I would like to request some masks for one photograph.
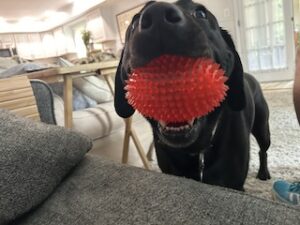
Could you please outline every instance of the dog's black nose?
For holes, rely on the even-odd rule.
[[[160,28],[165,28],[169,27],[170,28],[174,28],[179,26],[183,26],[184,22],[184,16],[182,12],[175,5],[167,3],[159,2],[157,3],[151,4],[142,14],[140,20],[140,32],[147,32],[153,30],[151,29]]]

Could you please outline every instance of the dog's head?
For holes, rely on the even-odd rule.
[[[128,76],[135,68],[144,66],[153,59],[164,54],[185,56],[192,57],[203,57],[210,58],[221,66],[229,78],[227,84],[229,88],[226,99],[226,104],[233,110],[241,110],[245,105],[245,100],[243,88],[243,70],[241,62],[230,35],[226,31],[219,27],[217,20],[211,12],[202,5],[195,3],[190,0],[180,0],[173,4],[153,1],[147,3],[143,9],[137,14],[134,17],[126,32],[126,40],[117,72],[115,82],[115,107],[116,111],[120,116],[125,118],[131,116],[135,111],[131,105],[129,105],[125,97],[126,93],[124,89]],[[186,147],[195,142],[204,126],[203,125],[205,118],[196,118],[185,123],[167,124],[162,121],[157,121],[147,118],[151,123],[152,127],[162,142],[173,147]]]

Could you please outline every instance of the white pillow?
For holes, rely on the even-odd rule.
[[[113,100],[113,97],[111,93],[107,83],[106,82],[103,78],[99,78],[95,76],[88,76],[90,77],[86,77],[75,79],[73,81],[74,87],[75,87],[83,93],[89,97],[93,99],[99,104],[105,102],[107,102]]]
[[[75,87],[84,94],[90,98],[96,101],[98,104],[110,101],[114,100],[113,99],[113,97],[106,82],[103,78],[99,78],[95,76],[90,76],[88,77],[78,78],[73,80],[74,87]],[[67,67],[74,66],[74,64],[65,59],[59,57],[58,62],[62,67]]]

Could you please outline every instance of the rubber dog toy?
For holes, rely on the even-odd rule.
[[[163,55],[154,59],[144,67],[140,67],[133,70],[132,74],[130,74],[125,87],[128,103],[145,116],[159,121],[170,122],[183,122],[204,116],[218,107],[225,97],[228,88],[225,84],[227,79],[224,72],[217,63],[210,59],[204,58],[195,58],[171,55]]]

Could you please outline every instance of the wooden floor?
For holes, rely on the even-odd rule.
[[[89,153],[97,155],[117,162],[121,162],[123,145],[124,129],[120,129],[119,131],[115,132],[108,136],[97,140],[92,144],[94,144],[93,148]],[[143,146],[146,154],[149,147],[152,142],[152,132],[150,126],[147,121],[139,116],[135,116],[133,124],[133,127],[138,135],[140,141]],[[134,144],[130,140],[129,153],[128,164],[139,167],[143,167],[142,162],[140,159]]]

